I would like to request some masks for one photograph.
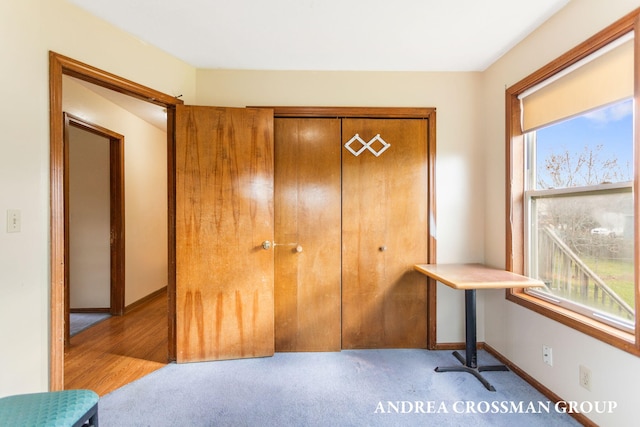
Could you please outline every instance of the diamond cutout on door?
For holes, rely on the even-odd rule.
[[[377,157],[378,157],[391,146],[378,134],[373,138],[370,141],[366,142],[358,135],[360,134],[356,134],[345,144],[345,148],[351,152],[356,157],[360,155],[363,151],[368,150],[372,153]],[[382,148],[376,151],[372,146],[377,140],[382,146]],[[356,141],[361,145],[359,149],[354,149],[351,145],[355,143]]]

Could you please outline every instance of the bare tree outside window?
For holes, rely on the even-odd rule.
[[[631,114],[614,115],[614,111],[630,111],[630,100],[597,113],[597,117],[609,119],[595,121],[587,114],[532,132],[528,140],[535,148],[535,162],[530,182],[536,186],[530,193],[532,238],[530,243],[533,262],[531,268],[547,285],[545,292],[629,321],[635,317],[633,232],[634,218],[632,181],[633,171],[631,160],[633,127]]]
[[[628,181],[632,180],[630,162],[626,161],[624,167],[621,167],[618,157],[602,158],[603,144],[599,144],[593,148],[585,145],[581,151],[577,152],[566,148],[562,151],[550,153],[543,161],[543,168],[545,173],[538,176],[537,185],[539,189],[562,188],[603,184]]]

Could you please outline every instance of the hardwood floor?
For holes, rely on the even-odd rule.
[[[136,380],[166,365],[168,356],[167,319],[167,294],[164,292],[153,299],[122,316],[115,316],[103,321],[92,327],[79,333],[71,338],[69,347],[65,351],[64,389],[88,388],[102,396],[128,383]]]

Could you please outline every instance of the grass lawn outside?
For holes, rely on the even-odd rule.
[[[600,311],[612,314],[626,320],[633,320],[634,317],[622,309],[619,304],[604,295],[604,291],[597,288],[594,281],[590,281],[590,285],[586,289],[586,294],[580,276],[573,273],[570,278],[563,274],[555,274],[550,286],[550,294],[579,303]],[[633,309],[635,309],[634,265],[631,259],[614,259],[592,258],[585,257],[581,260],[621,299]]]

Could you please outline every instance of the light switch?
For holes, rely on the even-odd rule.
[[[7,232],[12,233],[21,232],[21,214],[20,210],[14,210],[7,210]]]

